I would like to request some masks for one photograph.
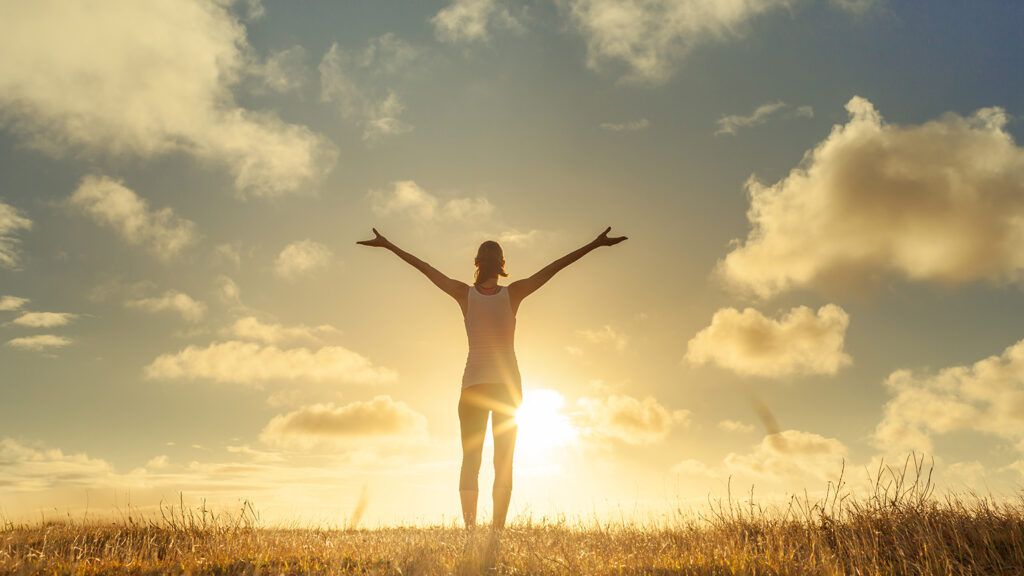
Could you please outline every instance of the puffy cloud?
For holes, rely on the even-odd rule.
[[[148,157],[177,152],[229,169],[239,194],[272,196],[305,190],[326,173],[335,163],[336,151],[330,143],[307,128],[283,122],[271,113],[250,111],[237,105],[230,90],[253,66],[244,26],[230,13],[229,2],[208,2],[203,0],[107,1],[94,5],[68,5],[57,0],[42,0],[10,6],[0,24],[0,63],[0,119],[27,140],[28,144],[53,154],[82,151],[117,156]]]
[[[523,231],[515,229],[508,229],[498,234],[498,242],[502,244],[508,244],[522,246],[530,245],[549,235],[549,234],[537,229],[532,229]]]
[[[498,26],[515,29],[521,27],[520,23],[509,11],[505,6],[499,6],[498,0],[452,0],[449,5],[440,10],[431,20],[437,37],[443,41],[452,43],[478,41],[486,41],[489,36],[489,27]]]
[[[24,492],[45,489],[57,484],[63,484],[93,486],[98,485],[113,474],[112,468],[106,461],[88,457],[85,453],[67,454],[58,449],[39,449],[28,446],[10,438],[0,438],[0,480],[0,484],[16,492]]]
[[[133,508],[145,514],[156,513],[168,493],[184,493],[184,505],[198,507],[204,503],[217,512],[232,509],[240,497],[255,503],[262,519],[276,525],[294,522],[297,511],[314,511],[330,498],[366,483],[372,481],[380,493],[392,496],[373,500],[372,513],[380,516],[372,521],[385,522],[418,505],[413,491],[396,503],[394,496],[412,484],[434,484],[444,479],[436,462],[445,458],[438,450],[425,444],[390,441],[357,442],[343,450],[327,450],[317,453],[256,448],[246,445],[227,445],[223,449],[199,447],[193,455],[203,460],[170,458],[157,452],[124,472],[93,453],[71,452],[36,443],[0,437],[0,483],[5,493],[4,518],[14,522],[30,522],[39,519],[39,511],[58,509],[78,518],[87,513],[89,519],[116,519],[123,508],[123,494],[131,492]],[[84,488],[90,489],[88,503],[82,496]],[[440,516],[443,510],[437,506],[432,512]]]
[[[973,431],[991,435],[1015,444],[1018,450],[1024,451],[1024,339],[1004,350],[1001,355],[988,357],[969,366],[957,366],[945,368],[934,374],[898,370],[889,375],[884,384],[892,396],[885,405],[882,419],[874,433],[874,441],[879,448],[899,455],[911,450],[928,453],[933,452],[932,436],[961,431]]]
[[[717,129],[714,135],[735,135],[741,129],[760,125],[765,123],[772,117],[785,110],[788,105],[784,102],[777,101],[765,103],[759,106],[749,115],[727,115],[720,118],[716,121]],[[795,108],[789,115],[795,117],[813,118],[814,112],[812,107],[804,105]]]
[[[974,487],[983,486],[987,475],[986,467],[978,461],[971,461],[967,462],[956,462],[949,465],[945,468],[944,476],[948,483],[970,487]]]
[[[665,82],[673,73],[677,62],[698,45],[735,36],[754,17],[767,12],[789,8],[798,0],[747,0],[740,2],[710,2],[702,0],[567,0],[571,18],[587,41],[587,67],[598,69],[608,62],[622,63],[628,70],[626,79],[651,83]]]
[[[385,216],[395,214],[403,214],[418,220],[434,220],[438,207],[439,200],[413,181],[399,181],[394,183],[392,191],[373,190],[368,194],[373,212],[378,215]]]
[[[20,263],[19,238],[14,235],[23,230],[29,230],[32,226],[32,221],[23,215],[14,207],[0,200],[0,267],[11,269],[17,269]]]
[[[80,210],[99,224],[114,229],[128,244],[144,246],[159,257],[166,260],[174,257],[197,240],[194,222],[178,217],[169,206],[152,211],[146,201],[120,182],[104,176],[86,176],[68,200],[70,205]]]
[[[1024,152],[1004,129],[1008,118],[1002,108],[984,108],[967,117],[950,113],[921,125],[899,126],[886,124],[869,100],[854,96],[846,106],[850,116],[847,124],[835,126],[828,137],[806,155],[802,163],[776,184],[766,186],[753,178],[748,180],[750,233],[719,263],[718,270],[730,284],[765,298],[795,287],[825,288],[889,274],[912,280],[951,283],[1018,280],[1024,267],[1024,253],[1019,248],[1024,242]]]
[[[719,118],[716,123],[718,127],[714,135],[730,134],[735,135],[740,128],[744,128],[759,125],[767,122],[768,118],[776,113],[780,110],[785,107],[785,103],[780,101],[776,101],[763,104],[759,106],[750,114],[745,116],[741,115],[729,115]]]
[[[266,381],[283,380],[303,380],[315,382],[346,382],[362,384],[389,382],[396,380],[398,376],[393,370],[375,365],[366,357],[340,346],[326,346],[314,350],[302,347],[283,349],[271,345],[265,346],[252,342],[225,341],[212,343],[204,347],[189,346],[179,352],[160,355],[144,368],[145,377],[152,379],[205,379],[226,383],[259,385]]]
[[[367,196],[371,204],[371,208],[376,215],[383,216],[400,215],[422,222],[449,220],[462,221],[474,218],[487,218],[494,213],[494,206],[484,197],[455,197],[442,201],[413,181],[396,181],[391,190],[371,190]]]
[[[145,468],[152,469],[161,469],[165,468],[169,465],[170,461],[169,457],[166,455],[159,455],[152,458],[145,464]]]
[[[317,445],[378,440],[397,441],[420,441],[426,434],[426,418],[401,401],[396,401],[385,395],[379,395],[369,401],[359,401],[340,406],[330,403],[305,406],[286,414],[275,416],[262,431],[260,439],[267,444],[308,448]]]
[[[628,346],[628,336],[609,325],[605,325],[601,329],[597,330],[582,329],[575,332],[590,343],[603,344],[607,344],[613,347],[616,351],[623,352]]]
[[[206,311],[206,304],[195,300],[191,296],[174,290],[170,290],[159,296],[125,301],[125,307],[153,313],[169,311],[179,314],[186,321],[194,323],[199,322],[204,318]]]
[[[9,295],[5,295],[0,297],[0,311],[15,311],[20,309],[30,301],[27,299]]]
[[[230,332],[234,337],[245,340],[252,340],[270,344],[277,344],[290,341],[319,341],[322,335],[339,333],[337,329],[332,326],[326,324],[313,327],[304,325],[288,326],[275,323],[266,323],[253,316],[248,316],[236,320],[230,328]]]
[[[713,316],[710,324],[689,341],[685,359],[694,364],[713,363],[741,374],[773,378],[802,374],[834,374],[852,362],[850,356],[843,350],[846,330],[850,321],[847,313],[837,305],[827,304],[816,312],[805,306],[794,308],[779,319],[768,318],[754,308],[747,308],[742,311],[732,308],[719,309]]]
[[[393,34],[389,33],[371,40],[362,51],[346,51],[334,43],[320,62],[319,68],[321,83],[321,101],[338,104],[342,118],[362,128],[364,141],[410,132],[414,128],[400,118],[405,107],[397,93],[393,89],[382,86],[386,79],[405,69],[419,57],[419,51]]]
[[[304,63],[306,56],[305,48],[297,45],[289,48],[271,53],[259,68],[257,74],[263,81],[266,87],[276,92],[282,93],[295,92],[302,88],[306,81]]]
[[[503,244],[526,246],[548,238],[553,238],[556,234],[536,229],[519,229],[506,225],[494,205],[484,196],[450,196],[441,199],[412,180],[394,181],[390,189],[375,189],[368,192],[366,197],[372,211],[380,217],[399,217],[413,222],[424,231],[436,230],[443,225],[460,224],[460,231],[471,232],[471,238],[490,237]]]
[[[756,428],[752,425],[744,422],[728,419],[719,421],[717,425],[719,429],[730,432],[752,432]]]
[[[615,132],[630,132],[644,130],[650,126],[650,122],[645,118],[621,123],[602,123],[598,126],[603,130]]]
[[[708,465],[701,461],[693,459],[685,459],[672,466],[671,473],[692,477],[697,477],[716,478],[720,477],[721,473],[717,468]]]
[[[222,303],[228,306],[236,308],[246,308],[241,299],[241,292],[239,287],[233,279],[227,276],[221,275],[216,278],[215,283],[217,294]]]
[[[214,248],[212,255],[212,259],[218,263],[223,262],[231,264],[233,268],[237,270],[241,267],[242,257],[239,249],[237,245],[229,244],[220,244]]]
[[[614,440],[633,445],[652,444],[664,440],[675,425],[688,425],[690,412],[685,410],[669,410],[652,397],[647,397],[641,400],[630,396],[614,394],[603,398],[589,397],[580,398],[577,402],[580,411],[576,416],[576,425],[585,436],[601,441]]]
[[[12,339],[7,342],[8,346],[16,349],[39,352],[55,348],[61,348],[71,344],[72,340],[66,337],[48,334],[36,335],[16,338]]]
[[[332,251],[324,245],[308,239],[289,243],[278,255],[275,261],[275,273],[279,276],[286,279],[293,279],[315,273],[330,266],[334,256]]]
[[[70,313],[46,312],[25,312],[10,322],[13,324],[19,326],[35,328],[47,328],[65,326],[75,319],[78,315]]]
[[[767,435],[748,454],[730,453],[723,460],[724,467],[731,472],[757,477],[764,477],[790,481],[805,480],[824,481],[837,478],[848,452],[846,446],[837,439],[824,437],[817,434],[795,430],[785,430],[777,433]]]
[[[486,219],[490,217],[494,211],[494,207],[486,198],[478,197],[473,198],[465,197],[447,199],[443,206],[441,213],[444,218],[457,221],[465,221],[473,219]]]

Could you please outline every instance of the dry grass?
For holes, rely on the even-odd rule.
[[[794,497],[786,508],[767,510],[752,502],[715,502],[706,513],[665,526],[531,523],[513,525],[497,536],[485,528],[471,534],[454,527],[325,530],[262,528],[251,506],[230,517],[215,515],[204,509],[165,508],[160,519],[139,520],[131,516],[112,524],[87,524],[68,521],[38,525],[6,525],[0,532],[0,574],[416,574],[838,574],[1024,574],[1024,500],[998,502],[975,495],[935,497],[929,473],[918,460],[902,470],[880,470],[873,494],[857,501],[846,495],[841,481],[816,502]]]

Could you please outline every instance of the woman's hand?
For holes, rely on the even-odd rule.
[[[605,229],[592,243],[596,246],[612,246],[628,239],[626,236],[616,237],[608,237],[611,227]]]
[[[375,236],[372,240],[357,241],[357,244],[373,247],[382,247],[387,248],[391,246],[391,243],[374,228],[372,230]]]

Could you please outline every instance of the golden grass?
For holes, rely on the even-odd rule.
[[[818,502],[793,497],[785,508],[765,509],[752,502],[717,501],[708,512],[661,526],[582,524],[534,522],[514,524],[498,535],[483,527],[470,534],[458,527],[400,527],[369,530],[290,529],[261,527],[251,505],[233,516],[215,515],[204,509],[166,508],[159,519],[139,520],[130,516],[115,523],[101,524],[66,521],[32,525],[6,525],[0,532],[0,573],[5,574],[473,574],[879,574],[1024,574],[1024,499],[997,501],[972,494],[935,497],[929,474],[918,460],[907,470],[879,474],[872,494],[857,501],[844,492],[841,478]]]

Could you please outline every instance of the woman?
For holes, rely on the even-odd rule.
[[[462,512],[467,529],[475,527],[478,495],[478,478],[483,444],[489,414],[493,420],[491,425],[494,444],[493,528],[500,529],[504,526],[511,496],[513,455],[516,436],[515,412],[522,398],[521,380],[514,351],[515,315],[522,300],[542,286],[559,271],[597,247],[619,244],[628,237],[609,237],[610,226],[590,243],[556,260],[528,278],[500,287],[498,277],[507,277],[502,249],[496,241],[485,241],[480,245],[475,261],[475,280],[472,286],[446,276],[425,262],[394,245],[373,228],[374,239],[356,242],[366,246],[386,248],[423,273],[439,288],[456,300],[462,309],[469,343],[469,351],[462,382],[462,390],[458,407],[463,451],[460,485]]]

